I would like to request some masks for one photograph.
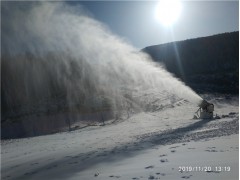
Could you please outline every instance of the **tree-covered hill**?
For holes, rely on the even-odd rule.
[[[232,33],[227,33],[215,35],[207,37],[198,38],[158,45],[151,46],[147,47],[142,50],[150,55],[153,59],[153,60],[158,62],[163,63],[166,69],[182,80],[191,87],[198,92],[206,92],[229,93],[238,93],[239,86],[238,82],[239,76],[239,32],[230,32]]]

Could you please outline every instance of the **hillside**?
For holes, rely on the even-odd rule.
[[[239,87],[238,81],[239,75],[239,32],[230,32],[232,33],[227,33],[215,35],[207,37],[198,38],[158,45],[151,46],[147,47],[142,50],[150,55],[154,61],[158,62],[163,63],[167,70],[174,74],[177,77],[181,79],[188,85],[196,91],[201,93],[206,92],[212,92],[237,94]]]

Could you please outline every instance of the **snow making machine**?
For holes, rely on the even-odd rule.
[[[213,106],[213,104],[206,101],[207,100],[201,100],[203,101],[199,104],[199,108],[196,113],[197,116],[194,118],[205,119],[213,119],[214,104]]]

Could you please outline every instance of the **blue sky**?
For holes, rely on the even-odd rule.
[[[102,22],[109,27],[110,30],[130,43],[137,48],[141,49],[147,46],[169,42],[207,36],[220,33],[238,31],[239,29],[239,1],[182,1],[182,12],[178,20],[172,27],[165,27],[156,20],[155,15],[155,9],[158,3],[157,1],[91,1],[87,2],[79,1],[74,2],[67,2],[73,5],[80,4],[84,6],[92,15],[96,19]]]

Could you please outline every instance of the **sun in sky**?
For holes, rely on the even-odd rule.
[[[160,0],[156,8],[155,12],[155,16],[158,21],[165,26],[170,26],[174,24],[178,19],[181,13],[182,9],[182,5],[180,1],[181,0]]]

